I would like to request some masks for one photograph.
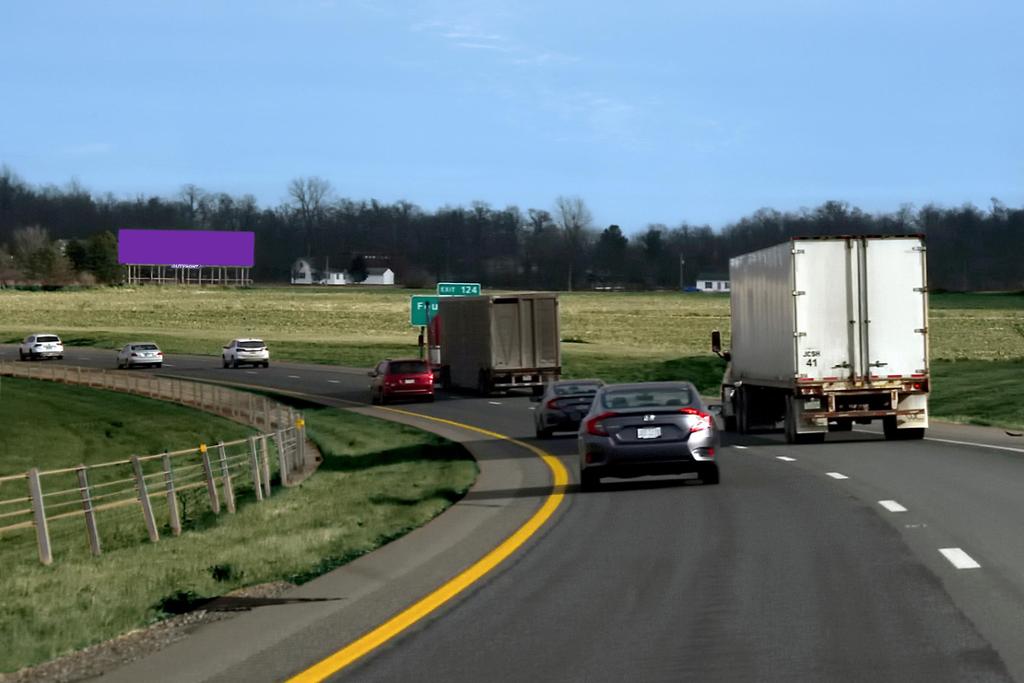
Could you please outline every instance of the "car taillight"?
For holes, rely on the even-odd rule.
[[[556,410],[560,408],[559,407],[557,403],[557,399],[550,399],[546,404],[547,409],[552,409]]]
[[[617,416],[617,413],[613,412],[604,412],[586,421],[586,429],[589,434],[601,436],[609,436],[607,431],[602,423],[603,420]]]
[[[680,408],[679,412],[687,415],[691,415],[697,418],[696,422],[690,427],[690,433],[693,433],[711,429],[712,421],[711,415],[702,411],[690,407]]]
[[[163,356],[162,351],[157,351],[156,354],[158,356]]]

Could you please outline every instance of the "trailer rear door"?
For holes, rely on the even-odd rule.
[[[873,378],[908,377],[927,373],[927,358],[925,268],[925,257],[921,240],[917,238],[865,239],[864,251],[866,263],[865,272],[867,335],[866,351],[870,373]]]
[[[846,240],[799,240],[793,242],[793,297],[795,310],[796,358],[796,372],[799,379],[818,381],[833,381],[849,378],[855,369],[852,351],[850,303],[853,299],[851,289],[856,287],[855,268],[851,269],[851,259],[855,259],[855,245]]]

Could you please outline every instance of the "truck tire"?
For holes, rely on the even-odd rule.
[[[883,429],[886,440],[917,440],[924,438],[925,428],[912,428],[898,429],[896,417],[892,416],[883,418]]]
[[[737,431],[737,421],[735,416],[723,416],[724,431],[733,432]]]
[[[736,431],[740,434],[748,434],[750,431],[748,404],[746,387],[740,386],[736,391],[734,395],[735,423]]]
[[[487,397],[491,395],[493,390],[489,376],[485,371],[481,370],[478,376],[477,392],[480,396]]]
[[[598,488],[600,484],[600,476],[594,469],[584,469],[580,471],[580,486],[583,491],[592,491]]]

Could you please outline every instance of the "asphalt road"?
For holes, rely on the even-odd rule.
[[[936,425],[921,442],[886,442],[870,431],[831,436],[824,445],[789,446],[777,435],[738,437],[721,449],[722,484],[708,487],[673,479],[620,481],[586,495],[570,485],[564,504],[536,538],[462,597],[339,674],[339,680],[729,680],[1024,680],[1024,538],[1019,530],[1024,513],[1024,443],[995,430]],[[425,562],[404,558],[423,570],[394,573],[379,593],[367,592],[362,609],[390,594],[384,613],[468,563],[539,504],[548,491],[546,475],[533,455],[490,443],[491,452],[506,470],[425,528],[367,557],[384,556],[412,537],[432,547],[454,531],[457,538]],[[249,619],[263,632],[257,647],[215,652],[228,663],[219,668],[179,669],[180,678],[274,680],[299,671],[348,643],[366,623],[313,609],[265,608],[222,624],[226,635]],[[276,363],[267,370],[223,370],[217,358],[171,357],[164,373],[301,391],[331,402],[366,401],[364,372],[322,366]],[[457,398],[407,408],[472,424],[516,437],[532,436],[531,406],[525,397]],[[539,442],[575,472],[572,437]],[[113,366],[113,352],[74,350],[66,362]],[[488,518],[458,517],[471,507],[491,512]],[[0,358],[12,358],[12,347],[3,347]]]

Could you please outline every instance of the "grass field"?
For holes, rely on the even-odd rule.
[[[414,354],[417,330],[407,323],[410,290],[359,288],[263,287],[245,290],[143,287],[56,292],[0,291],[0,340],[12,342],[35,330],[61,333],[69,344],[112,348],[132,339],[154,339],[170,353],[218,354],[221,345],[239,334],[266,337],[276,358],[368,367],[382,357]],[[671,292],[637,293],[582,292],[561,294],[563,365],[568,376],[597,375],[609,380],[672,378],[682,376],[695,380],[703,391],[714,391],[721,369],[708,350],[711,329],[719,329],[729,337],[729,301],[728,296]],[[1010,294],[932,294],[930,298],[930,342],[936,377],[946,377],[964,367],[950,361],[986,361],[989,375],[999,377],[1018,368],[1011,362],[1024,357],[1024,293]],[[995,411],[959,404],[955,412],[945,411],[955,400],[943,392],[963,390],[961,383],[935,382],[936,416],[1019,425],[1010,408]],[[1013,393],[1007,404],[1024,402],[1024,393]],[[984,373],[972,372],[969,376],[979,381]]]
[[[301,583],[371,550],[431,519],[462,496],[475,479],[477,467],[462,449],[433,435],[374,419],[332,409],[303,406],[309,434],[325,457],[318,473],[296,489],[275,489],[269,503],[257,503],[251,491],[239,491],[237,514],[212,515],[202,495],[183,494],[185,534],[174,539],[165,526],[160,543],[149,544],[137,505],[101,513],[98,520],[105,553],[97,559],[90,556],[81,519],[61,520],[50,525],[56,561],[49,568],[38,564],[32,530],[0,535],[0,594],[4,595],[0,619],[0,671],[12,671],[103,640],[164,617],[171,602],[223,594],[239,587],[280,580]],[[54,467],[117,459],[126,455],[249,434],[248,428],[200,412],[139,397],[35,381],[4,378],[0,392],[0,473],[15,473],[29,466]],[[166,520],[166,506],[154,498],[157,519]]]

